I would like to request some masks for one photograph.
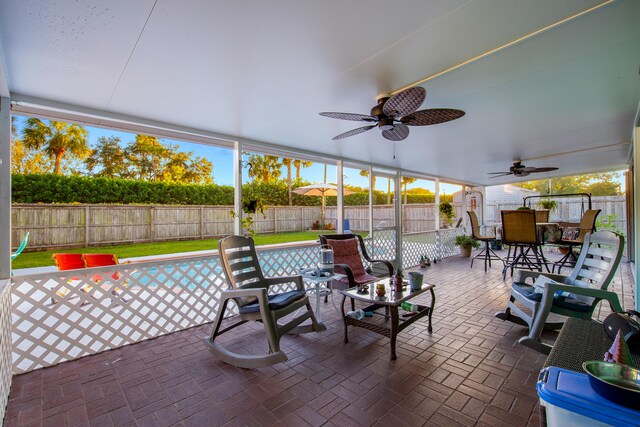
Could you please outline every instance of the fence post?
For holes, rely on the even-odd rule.
[[[200,206],[200,239],[203,240],[204,238],[204,207],[202,206]]]
[[[154,240],[155,231],[154,218],[154,206],[150,205],[152,206],[149,206],[149,219],[150,235],[149,233],[150,241],[153,242]]]
[[[88,248],[90,241],[89,225],[90,219],[90,210],[89,206],[85,206],[85,244]]]

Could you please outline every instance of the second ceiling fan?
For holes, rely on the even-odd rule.
[[[509,171],[497,172],[491,172],[487,173],[494,176],[489,177],[490,179],[504,176],[513,175],[518,177],[522,177],[530,175],[532,173],[537,173],[554,171],[558,169],[557,167],[528,167],[523,165],[521,161],[514,161],[512,166],[509,169]]]
[[[377,105],[371,109],[370,115],[351,113],[329,112],[321,112],[320,115],[332,118],[370,123],[369,125],[354,129],[335,136],[332,140],[338,140],[356,135],[377,127],[382,131],[382,135],[386,140],[399,141],[406,139],[409,134],[409,126],[422,126],[438,124],[457,119],[464,116],[465,112],[457,109],[439,108],[416,111],[424,101],[426,96],[426,90],[421,87],[413,87],[402,91],[390,97],[379,98]]]

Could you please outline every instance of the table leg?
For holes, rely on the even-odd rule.
[[[435,304],[435,294],[433,288],[430,289],[431,297],[432,297],[428,315],[428,322],[429,320],[428,328],[428,332],[432,334],[432,316]]]
[[[321,302],[320,287],[320,283],[315,283],[316,303],[316,314],[315,312],[317,323],[322,323]]]
[[[341,309],[341,314],[343,319],[344,325],[344,343],[348,343],[347,327],[347,323],[346,314],[344,308],[347,296],[345,295],[342,296]],[[353,304],[353,299],[352,302]]]
[[[396,360],[396,339],[398,332],[399,321],[399,317],[398,306],[390,306],[389,309],[391,317],[391,326],[390,341],[391,353],[390,360]]]

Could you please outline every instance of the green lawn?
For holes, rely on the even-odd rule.
[[[121,258],[125,258],[167,254],[196,251],[217,249],[219,239],[206,239],[202,240],[176,241],[109,246],[35,252],[24,252],[13,261],[12,268],[16,269],[47,266],[55,265],[50,255],[54,253],[112,253]],[[259,235],[254,236],[257,245],[261,245],[313,240],[317,240],[321,231],[307,231],[299,232]]]

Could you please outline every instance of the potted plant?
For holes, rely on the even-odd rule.
[[[536,206],[550,211],[550,212],[554,210],[558,207],[558,202],[554,200],[548,199],[543,199],[539,201],[538,201]]]
[[[266,218],[264,211],[266,208],[266,206],[262,200],[253,199],[249,201],[243,201],[243,212],[246,214],[253,214],[260,213]],[[240,223],[242,228],[246,234],[253,236],[255,235],[254,224],[254,219],[248,215],[240,219]],[[230,213],[231,216],[234,220],[238,215],[235,210],[231,210]]]
[[[472,248],[476,248],[477,249],[481,244],[470,235],[458,235],[455,240],[455,244],[460,247],[462,257],[470,257]]]
[[[445,228],[449,228],[452,224],[455,216],[455,212],[453,207],[451,203],[447,202],[442,202],[439,206],[440,217],[444,224]]]
[[[419,268],[424,269],[425,269],[431,266],[431,262],[429,258],[425,255],[423,255],[420,257],[420,261]]]

